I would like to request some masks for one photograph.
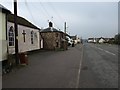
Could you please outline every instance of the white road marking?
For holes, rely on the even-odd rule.
[[[117,54],[112,53],[108,51],[104,50],[105,52],[115,56]]]
[[[79,88],[79,84],[80,74],[82,62],[83,56],[83,46],[82,48],[82,52],[81,57],[80,61],[81,59],[80,63],[78,73],[77,79],[76,88]]]
[[[107,53],[115,56],[116,54],[113,53],[103,49],[98,47],[94,46],[95,48],[105,52]]]
[[[98,49],[103,51],[103,49],[102,48],[98,48]]]

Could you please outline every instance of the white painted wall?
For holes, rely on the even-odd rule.
[[[94,43],[96,43],[97,42],[94,38]]]
[[[40,39],[39,30],[37,29],[35,29],[28,27],[20,25],[18,25],[18,42],[19,52],[31,51],[34,50],[40,49]],[[13,47],[9,47],[9,53],[10,53],[14,54],[15,52],[15,48]],[[35,32],[34,33],[34,41],[32,45],[31,43],[31,31]],[[14,25],[13,23],[9,22],[7,24],[7,29],[8,31],[10,27],[13,26],[14,28],[13,24]],[[26,36],[25,34],[26,39],[24,43],[23,33],[22,35],[23,31],[24,29],[26,34]]]
[[[105,41],[102,37],[99,41],[99,43],[104,43]]]
[[[41,41],[40,45],[41,45],[40,47],[42,50],[43,46],[43,39],[41,39]]]
[[[0,13],[0,61],[6,60],[7,58],[7,47],[6,34],[6,14],[1,12]]]
[[[77,42],[80,43],[82,41],[79,39],[77,39]]]
[[[77,40],[74,40],[74,44],[77,44]]]

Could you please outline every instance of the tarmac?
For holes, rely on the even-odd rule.
[[[27,66],[20,66],[16,68],[13,69],[12,72],[11,72],[7,74],[2,77],[2,88],[77,88],[79,84],[79,73],[81,60],[82,54],[82,44],[79,44],[74,47],[69,46],[68,50],[64,51],[41,51],[34,52],[30,54],[28,54],[28,59],[29,61]]]

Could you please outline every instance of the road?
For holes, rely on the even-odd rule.
[[[81,71],[80,78],[79,88],[117,88],[118,86],[118,47],[117,45],[101,44],[90,44],[86,43],[85,45],[84,43],[84,48],[83,59]]]
[[[18,70],[17,69],[8,74],[3,76],[3,88],[74,88],[78,87],[79,77],[80,76],[79,73],[81,60],[82,50],[82,45],[79,45],[75,47],[71,47],[66,51],[42,51],[32,54],[28,55],[29,59],[29,65]],[[77,47],[79,48],[76,48]]]
[[[25,67],[23,67],[19,69],[14,69],[12,72],[8,74],[3,76],[3,88],[117,88],[118,86],[118,56],[117,58],[118,53],[118,49],[116,45],[96,44],[89,44],[87,43],[83,45],[79,44],[74,47],[68,47],[70,48],[66,51],[42,51],[38,52],[28,55],[29,59],[29,65]]]

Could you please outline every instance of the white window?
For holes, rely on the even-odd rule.
[[[31,44],[33,44],[34,36],[34,32],[32,30],[31,32]]]
[[[9,30],[9,46],[14,46],[14,40],[15,42],[14,37],[14,33],[13,26],[11,26]]]

